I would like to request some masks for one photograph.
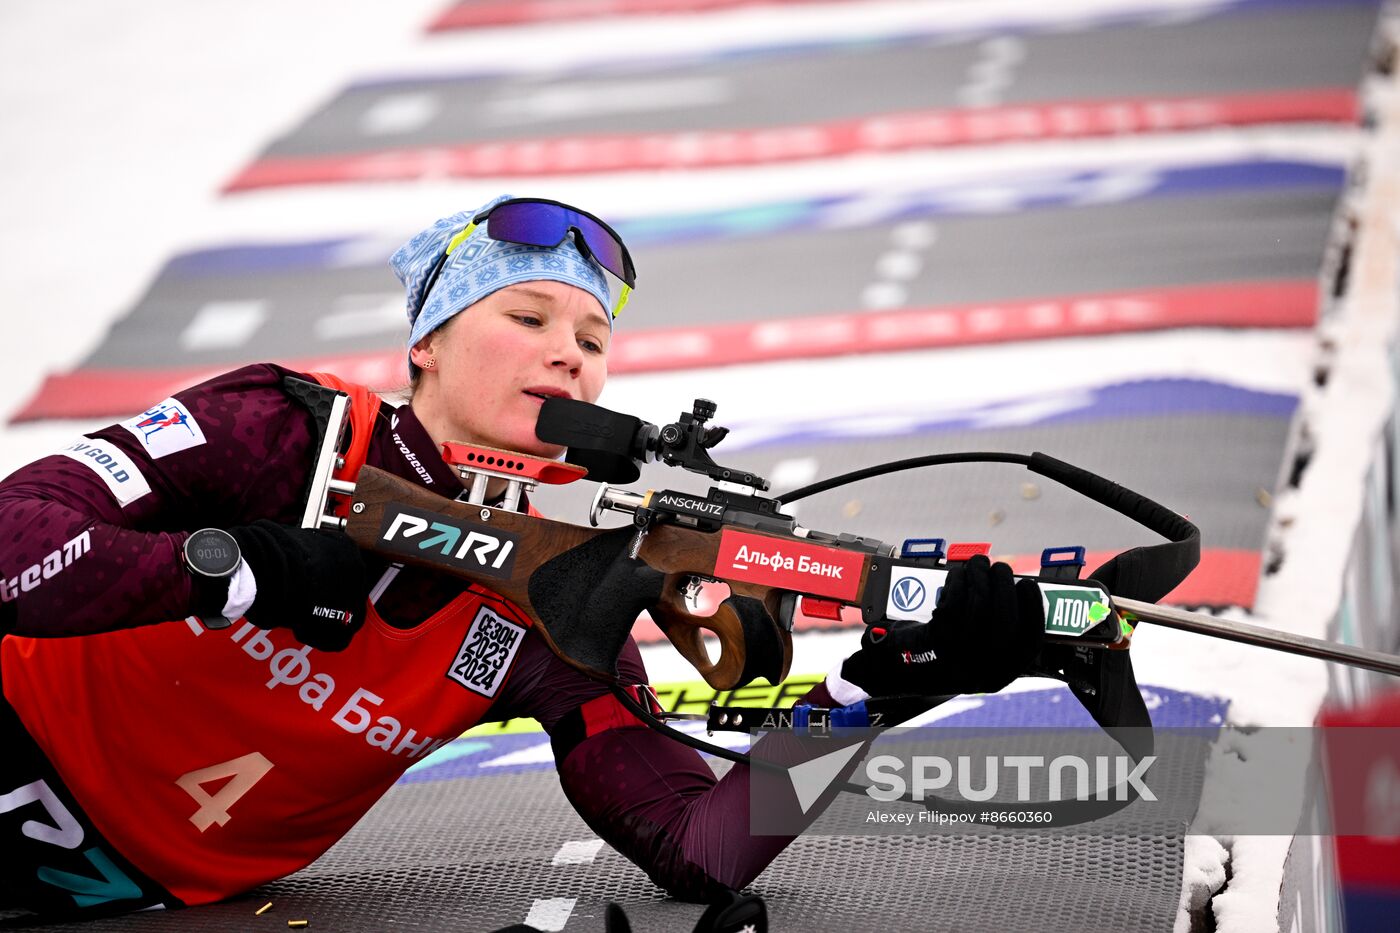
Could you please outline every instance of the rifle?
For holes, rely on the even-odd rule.
[[[1122,719],[1106,706],[1140,705],[1127,656],[1134,625],[1142,621],[1400,675],[1400,657],[1153,605],[1186,577],[1199,561],[1200,532],[1188,519],[1125,487],[1044,454],[967,453],[929,456],[875,466],[771,498],[764,477],[716,464],[709,454],[728,430],[710,423],[717,406],[704,398],[665,427],[569,398],[547,400],[541,409],[536,436],[569,449],[565,463],[492,448],[446,443],[442,455],[463,477],[467,501],[453,501],[367,465],[352,484],[331,478],[344,425],[344,403],[332,390],[291,379],[317,415],[322,447],[302,524],[339,526],[362,547],[398,562],[440,570],[499,593],[530,617],[555,654],[588,675],[616,685],[615,662],[636,617],[618,607],[644,607],[677,649],[715,689],[730,690],[761,676],[776,684],[786,677],[791,661],[793,620],[799,609],[814,618],[839,619],[842,607],[856,607],[867,626],[888,619],[928,619],[951,564],[987,550],[987,545],[949,545],[940,539],[909,539],[896,546],[854,534],[806,529],[782,511],[784,505],[839,485],[904,469],[952,463],[991,461],[1022,465],[1132,519],[1168,540],[1122,552],[1082,580],[1084,548],[1047,548],[1036,576],[1046,611],[1046,647],[1032,672],[1064,679],[1102,724]],[[587,527],[515,511],[524,497],[540,483],[563,484],[585,478],[600,483]],[[614,487],[639,478],[638,464],[655,460],[704,475],[716,483],[704,496],[667,490],[629,491]],[[710,616],[694,612],[703,585],[726,582],[731,593]],[[631,515],[631,527],[599,529],[597,520],[608,511]],[[508,490],[498,505],[485,502],[487,483],[502,480]],[[712,660],[703,641],[706,633],[718,639],[720,656]],[[329,515],[324,512],[330,494],[350,499]]]

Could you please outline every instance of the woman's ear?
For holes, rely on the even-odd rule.
[[[410,360],[418,369],[432,371],[436,366],[436,360],[434,347],[435,341],[435,334],[428,334],[419,340],[410,350]]]

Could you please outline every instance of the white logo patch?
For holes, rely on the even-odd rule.
[[[207,441],[200,427],[181,402],[169,397],[159,404],[137,416],[121,423],[122,427],[142,441],[151,457],[156,459],[203,444]]]
[[[523,641],[525,628],[501,616],[483,605],[478,611],[447,673],[448,677],[474,692],[486,697],[494,697]]]
[[[947,579],[948,571],[924,568],[899,566],[896,571],[899,575],[894,581],[888,596],[885,614],[887,619],[898,620],[928,621],[936,605],[939,594]]]
[[[149,484],[134,461],[119,448],[107,441],[82,437],[59,453],[86,465],[103,480],[120,506],[124,507],[150,492]]]

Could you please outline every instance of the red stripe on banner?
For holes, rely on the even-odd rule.
[[[1200,564],[1184,583],[1161,600],[1161,604],[1195,607],[1237,606],[1251,608],[1255,599],[1262,557],[1258,551],[1231,549],[1203,549]],[[799,613],[794,620],[794,632],[852,628],[862,625],[858,609],[843,607],[842,618],[835,620],[816,618]],[[642,615],[631,632],[639,643],[648,644],[666,641],[665,636],[648,616]],[[1009,562],[1016,573],[1035,574],[1039,566],[1039,555],[1006,556],[992,554],[993,559]],[[1086,573],[1114,556],[1114,551],[1086,553]]]
[[[399,181],[459,177],[507,177],[756,165],[875,152],[1054,139],[1068,139],[1287,122],[1356,122],[1359,110],[1355,92],[1347,87],[1180,98],[1143,98],[1076,101],[974,109],[940,109],[888,114],[852,120],[761,129],[570,137],[395,149],[348,155],[257,160],[226,185],[226,193],[287,185]]]
[[[609,351],[609,372],[613,375],[775,361],[1192,327],[1302,328],[1315,325],[1317,301],[1314,279],[1216,284],[1006,302],[825,315],[672,329],[618,333]],[[15,423],[51,418],[83,418],[136,413],[173,392],[216,375],[229,367],[160,370],[86,370],[47,376],[41,388],[11,420]],[[297,371],[329,371],[355,382],[385,388],[406,384],[406,361],[400,350],[277,361]]]
[[[853,354],[968,346],[980,344],[1200,326],[1231,327],[1312,327],[1316,320],[1317,295],[1315,281],[1247,282],[983,304],[830,315],[620,334],[608,356],[611,372],[639,372]]]
[[[851,0],[485,0],[458,4],[445,12],[428,27],[431,33],[462,29],[577,20],[632,15],[651,15],[696,13],[756,6],[823,5]]]

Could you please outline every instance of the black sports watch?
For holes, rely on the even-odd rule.
[[[235,538],[225,530],[205,527],[190,534],[184,543],[183,554],[185,567],[195,578],[197,583],[202,579],[210,581],[219,580],[226,581],[234,574],[242,560],[241,551]],[[227,628],[232,621],[218,613],[208,616],[199,616],[201,622],[208,629],[214,630]]]
[[[225,530],[213,528],[205,528],[191,533],[184,543],[184,559],[187,568],[193,573],[212,578],[227,578],[235,572],[241,560],[241,551],[235,538]]]

